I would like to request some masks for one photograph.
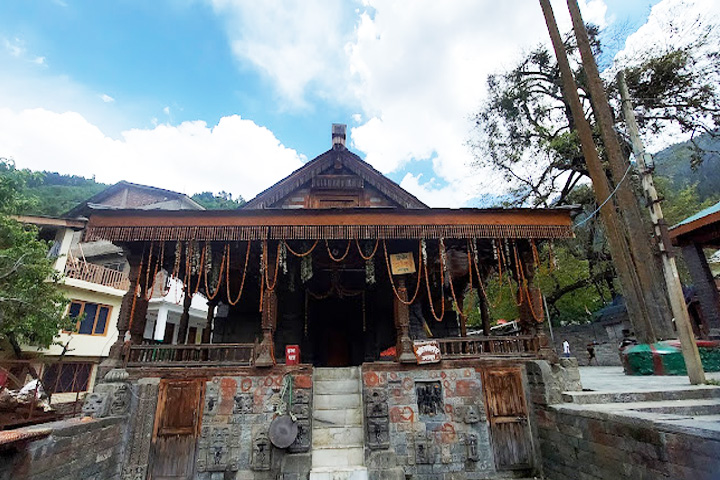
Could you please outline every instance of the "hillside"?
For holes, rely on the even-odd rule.
[[[678,192],[693,185],[697,185],[696,192],[700,203],[716,197],[720,191],[720,137],[713,139],[709,134],[698,138],[698,144],[706,152],[699,160],[694,162],[692,145],[689,141],[673,145],[658,153],[654,156],[656,165],[655,173],[659,176],[664,177],[669,180],[671,189]]]
[[[88,179],[77,175],[64,175],[54,172],[41,171],[33,173],[27,184],[27,193],[37,200],[34,206],[26,213],[31,214],[53,216],[61,216],[77,205],[111,185],[98,182],[93,178]],[[218,193],[203,192],[192,195],[191,198],[207,209],[233,209],[241,207],[245,202],[241,196],[234,198],[232,194],[223,191]]]

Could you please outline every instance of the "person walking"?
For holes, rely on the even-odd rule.
[[[566,340],[564,340],[562,344],[563,348],[563,356],[567,358],[571,357],[570,356],[570,345],[568,341]]]

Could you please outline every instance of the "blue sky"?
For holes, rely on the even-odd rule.
[[[112,2],[88,0],[4,0],[0,7],[0,156],[13,158],[18,166],[91,176],[105,182],[127,180],[192,193],[203,190],[226,191],[249,198],[330,147],[330,126],[332,122],[348,123],[351,148],[393,179],[433,206],[473,205],[482,193],[499,194],[503,182],[468,166],[472,158],[466,145],[472,125],[469,117],[483,100],[485,76],[511,66],[522,52],[548,39],[538,2],[523,0],[478,0],[393,2],[384,0],[307,0],[302,2],[225,0],[117,0]],[[603,25],[608,33],[623,33],[621,40],[644,24],[657,0],[581,0],[585,18]],[[569,26],[566,7],[561,0],[552,2],[563,27]]]

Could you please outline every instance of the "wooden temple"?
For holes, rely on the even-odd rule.
[[[561,209],[431,209],[346,148],[344,126],[334,125],[332,148],[234,211],[207,211],[99,210],[92,213],[86,232],[86,241],[105,239],[124,246],[129,254],[131,287],[122,306],[116,355],[125,355],[130,364],[189,362],[244,363],[267,367],[283,360],[286,345],[300,345],[301,362],[321,366],[349,366],[390,358],[413,364],[412,340],[439,339],[444,354],[535,354],[543,343],[540,325],[543,321],[542,299],[533,283],[538,241],[572,237],[569,212]],[[164,287],[153,283],[160,269],[184,283],[188,309],[190,296],[201,292],[212,306],[201,345],[183,346],[187,333],[187,314],[181,318],[177,346],[144,345],[146,303],[152,290]],[[481,336],[466,337],[466,319],[462,312],[465,294],[475,288],[482,304],[487,301],[484,283],[492,272],[513,278],[519,287],[517,297],[524,336],[492,339]],[[487,309],[483,306],[484,334],[489,335]],[[127,331],[130,335],[129,348],[121,349]]]
[[[537,471],[524,384],[536,389],[543,370],[535,363],[554,358],[544,333],[542,298],[534,280],[540,242],[573,236],[567,209],[431,209],[345,148],[345,125],[333,125],[332,148],[248,202],[242,209],[230,211],[95,210],[89,217],[86,240],[104,239],[120,245],[128,252],[131,285],[123,300],[118,329],[104,381],[88,399],[83,411],[96,417],[107,415],[105,405],[126,405],[129,439],[124,456],[123,479],[218,478],[309,480],[377,478],[383,480],[497,478],[497,471],[512,470],[529,474]],[[185,310],[178,327],[177,344],[161,344],[146,332],[163,330],[146,324],[147,303],[155,290],[166,288],[161,271],[185,285]],[[486,283],[490,275],[512,285],[523,331],[511,336],[491,336]],[[201,344],[188,331],[187,309],[194,294],[203,294],[210,306]],[[466,296],[476,290],[483,315],[482,335],[469,335],[463,310]],[[133,402],[111,400],[128,390],[133,392]]]

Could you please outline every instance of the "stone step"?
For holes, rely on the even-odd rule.
[[[313,448],[334,447],[362,447],[364,443],[363,430],[362,426],[344,427],[323,427],[317,428],[313,425],[312,438],[312,442]]]
[[[360,379],[360,374],[359,367],[314,367],[313,373],[314,381],[323,380],[337,380]]]
[[[361,408],[349,408],[347,409],[321,410],[317,410],[313,412],[313,428],[324,427],[322,426],[329,427],[353,426],[362,425],[363,416]]]
[[[720,399],[695,399],[691,400],[678,400],[650,402],[641,402],[633,404],[623,404],[632,410],[642,412],[667,414],[689,416],[695,417],[696,416],[720,415]]]
[[[313,407],[315,411],[322,410],[331,410],[357,408],[361,407],[361,397],[359,393],[353,394],[314,394],[313,399]]]
[[[561,396],[566,403],[584,404],[630,403],[642,402],[705,399],[720,398],[720,387],[710,386],[695,386],[691,388],[680,388],[652,391],[636,391],[600,392],[583,391],[581,392],[564,392]],[[631,382],[632,377],[628,377],[628,382]]]
[[[348,447],[330,448],[326,447],[324,448],[312,448],[312,464],[313,470],[324,467],[339,467],[343,468],[352,467],[362,467],[364,462],[364,447]]]
[[[309,480],[368,480],[368,470],[364,467],[359,467],[339,468],[332,467],[328,468],[313,468],[310,473]]]
[[[360,385],[358,379],[345,379],[343,380],[315,380],[313,386],[313,390],[315,394],[331,394],[354,393],[360,393]]]

